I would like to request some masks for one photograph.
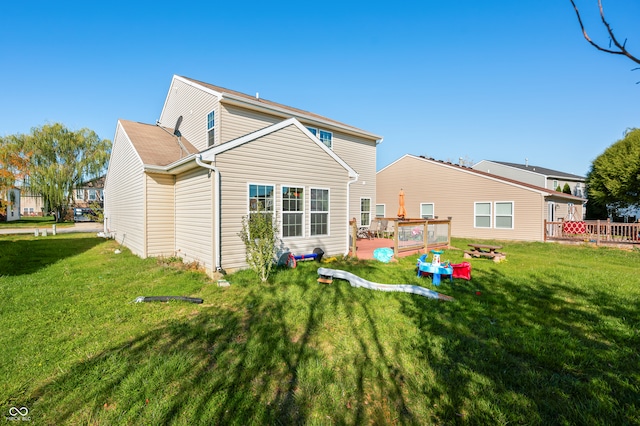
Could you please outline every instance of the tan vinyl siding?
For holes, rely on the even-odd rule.
[[[354,136],[338,131],[331,127],[314,124],[300,120],[303,125],[329,131],[333,134],[333,143],[332,150],[343,160],[359,174],[358,183],[351,185],[350,212],[350,217],[358,217],[360,210],[360,197],[372,198],[372,209],[375,207],[376,191],[376,140]],[[223,102],[221,106],[222,117],[221,132],[221,138],[223,142],[229,141],[269,126],[283,120],[277,116],[240,108],[233,105],[228,105]],[[372,210],[372,215],[376,212]]]
[[[145,227],[144,218],[144,176],[142,164],[121,126],[118,124],[116,131],[106,179],[104,192],[105,202],[105,215],[108,231],[114,233],[117,241],[121,243],[139,256],[146,257],[144,242],[144,231]]]
[[[388,217],[394,217],[398,207],[398,196],[400,189],[404,189],[407,218],[418,218],[420,214],[420,203],[434,203],[434,214],[440,218],[452,217],[452,235],[456,237],[515,240],[542,240],[542,219],[546,213],[544,196],[539,192],[512,185],[464,171],[464,169],[435,162],[429,162],[413,157],[404,157],[381,171],[377,174],[377,202],[386,204]],[[474,202],[490,202],[495,216],[495,202],[513,202],[514,213],[513,218],[513,229],[495,229],[492,216],[492,228],[475,228]]]
[[[359,222],[360,214],[360,198],[371,198],[371,218],[375,218],[376,192],[376,142],[371,140],[357,137],[338,132],[333,132],[333,151],[358,173],[358,181],[350,186],[351,190],[349,212],[349,218],[356,218]]]
[[[147,256],[173,256],[175,252],[174,227],[175,227],[174,206],[174,176],[170,175],[156,174],[146,174],[146,193],[147,204],[146,208],[147,216],[147,229],[146,233],[147,239]]]
[[[222,266],[226,271],[246,267],[245,256],[245,248],[238,235],[242,228],[241,218],[248,214],[248,187],[249,183],[274,185],[276,195],[276,214],[281,224],[281,185],[304,187],[306,196],[304,201],[305,209],[304,237],[288,238],[283,241],[284,245],[296,254],[311,253],[315,247],[320,247],[328,254],[343,254],[346,250],[347,227],[346,203],[347,171],[293,125],[217,155],[215,164],[220,170],[223,187],[221,197],[223,207],[221,221]],[[330,189],[329,236],[310,236],[309,223],[309,196],[311,187]]]
[[[209,176],[209,170],[204,168],[198,168],[176,176],[175,193],[175,239],[176,255],[181,257],[186,262],[197,262],[209,272],[215,269],[214,261],[213,234],[213,183],[214,179],[213,175]]]
[[[178,117],[182,115],[183,119],[179,129],[182,134],[199,152],[207,148],[207,116],[210,111],[215,110],[216,127],[219,127],[220,119],[219,106],[216,96],[201,89],[194,87],[175,78],[167,96],[166,102],[160,120],[162,126],[173,129],[177,121]],[[219,132],[216,136],[216,141],[219,141]]]
[[[221,122],[220,131],[221,143],[227,142],[253,132],[269,126],[283,120],[283,118],[248,109],[244,109],[233,105],[226,104],[223,102],[220,106]]]

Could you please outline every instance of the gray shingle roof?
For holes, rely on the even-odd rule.
[[[551,177],[566,178],[581,180],[585,180],[585,177],[573,174],[542,167],[538,166],[497,161],[489,160],[495,163],[532,172],[534,172]]]

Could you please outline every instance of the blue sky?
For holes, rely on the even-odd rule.
[[[151,1],[131,2],[37,1],[3,3],[0,31],[0,135],[29,132],[32,127],[60,121],[72,129],[91,128],[104,138],[112,139],[118,118],[153,123],[158,118],[173,74],[182,75],[232,89],[324,115],[385,137],[377,152],[378,170],[407,153],[444,160],[477,162],[484,159],[530,164],[585,175],[593,160],[632,127],[640,127],[640,72],[630,60],[599,52],[583,40],[570,0],[474,1],[322,1],[173,2]],[[640,2],[633,0],[604,1],[605,12],[616,34],[636,56],[640,56]],[[577,0],[592,38],[608,44],[597,17],[597,0]]]

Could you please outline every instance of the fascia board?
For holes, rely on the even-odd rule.
[[[379,172],[380,173],[390,167],[391,167],[403,159],[408,156],[411,156],[408,154],[406,154],[404,155],[376,172],[376,176]]]
[[[270,126],[228,142],[215,146],[201,152],[202,160],[214,163],[216,155],[257,139],[282,129],[293,124],[302,132],[313,142],[343,167],[348,173],[350,177],[357,177],[358,173],[323,143],[295,118],[290,118]]]
[[[176,80],[180,81],[192,87],[196,88],[205,92],[213,95],[219,98],[223,98],[223,93],[213,90],[209,88],[196,83],[196,82],[189,80],[177,75],[174,75],[173,79]]]
[[[149,172],[175,175],[194,168],[198,167],[195,162],[195,158],[197,154],[192,154],[166,166],[161,166],[145,164],[144,166],[144,170]]]
[[[317,117],[311,116],[287,109],[271,105],[267,105],[228,93],[223,93],[221,101],[229,104],[260,111],[268,111],[276,114],[282,117],[291,117],[292,115],[310,122],[310,123],[324,127],[338,129],[345,133],[376,140],[376,144],[382,143],[382,136],[377,135],[331,121],[321,119]]]

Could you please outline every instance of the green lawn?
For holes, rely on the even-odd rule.
[[[11,407],[28,407],[30,424],[180,424],[184,425],[237,424],[640,424],[640,252],[542,243],[503,243],[508,261],[497,264],[485,259],[472,259],[472,281],[457,280],[434,288],[428,279],[415,277],[415,256],[392,263],[335,260],[322,266],[349,271],[376,282],[419,284],[454,297],[454,302],[438,301],[407,293],[387,293],[351,287],[347,282],[336,280],[331,285],[317,284],[317,262],[300,262],[295,270],[278,270],[264,286],[250,270],[226,276],[232,287],[220,288],[200,273],[170,262],[133,257],[128,250],[115,254],[118,243],[85,234],[62,234],[52,237],[0,236],[0,409],[7,419]],[[178,295],[204,298],[204,303],[132,303],[137,296]],[[468,240],[455,240],[442,259],[459,262]]]

